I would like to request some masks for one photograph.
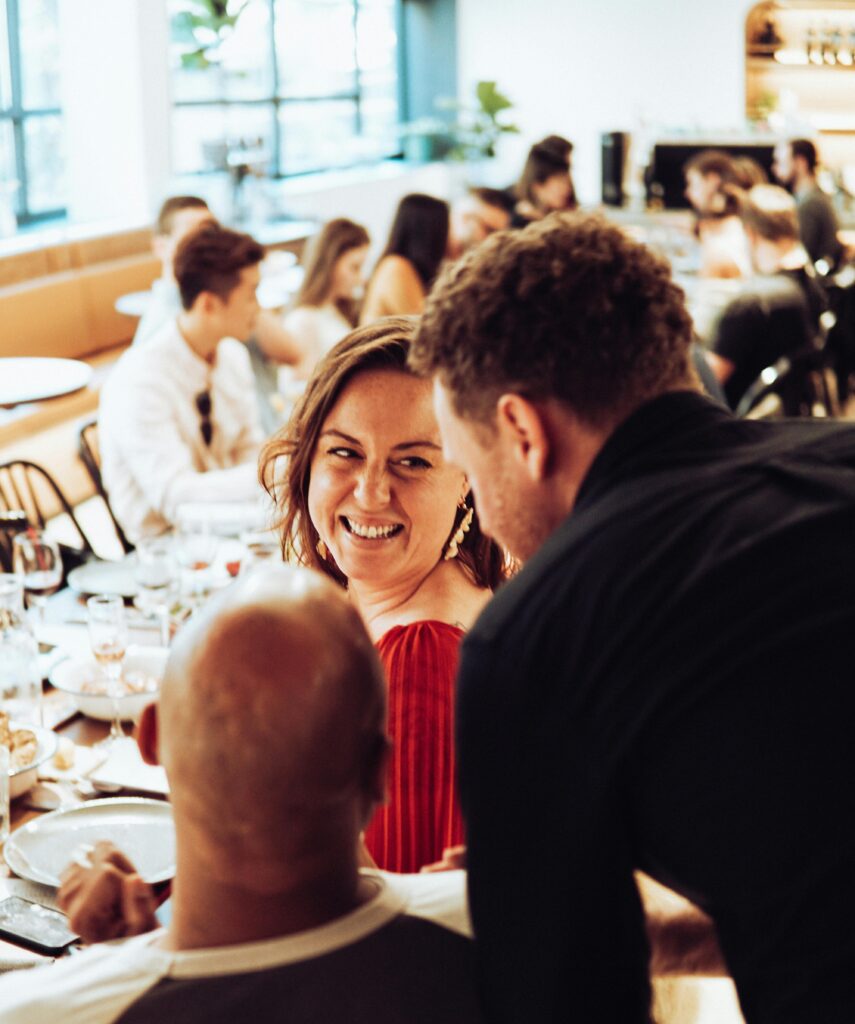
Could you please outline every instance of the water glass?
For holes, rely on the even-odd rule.
[[[174,601],[177,584],[177,570],[171,538],[164,536],[142,539],[137,543],[136,552],[135,580],[137,587],[136,605],[147,615],[157,617],[160,624],[162,646],[168,646],[170,637],[170,610]]]
[[[107,693],[112,699],[112,716],[110,733],[105,743],[111,743],[115,740],[124,738],[118,701],[124,694],[122,682],[122,667],[127,645],[127,627],[123,600],[119,595],[102,595],[92,596],[87,602],[88,624],[90,643],[93,654],[107,678]]]
[[[0,845],[8,839],[10,832],[10,781],[9,777],[10,763],[10,749],[4,745],[0,744]]]
[[[203,589],[203,581],[217,554],[218,540],[212,530],[209,522],[197,519],[184,519],[179,522],[176,538],[178,559],[182,567],[190,573],[192,581],[191,594],[198,599]]]
[[[241,559],[240,575],[245,575],[260,566],[282,561],[282,554],[280,538],[274,533],[269,531],[250,531],[241,534],[240,539],[244,547],[244,553]]]
[[[44,608],[48,596],[57,590],[62,580],[62,561],[58,545],[41,530],[28,530],[13,537],[13,568],[23,579],[24,588],[28,597],[30,605],[36,607],[39,625],[44,625]]]
[[[22,577],[16,574],[0,573],[0,706],[15,722],[42,725],[42,684],[37,645],[30,623],[24,611]]]

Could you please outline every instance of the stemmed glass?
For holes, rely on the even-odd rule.
[[[92,652],[107,677],[108,695],[111,699],[112,717],[109,736],[101,743],[110,744],[125,736],[121,723],[119,700],[123,695],[122,684],[122,665],[127,645],[127,627],[123,600],[119,595],[102,595],[92,596],[87,602],[89,636]]]
[[[176,581],[176,569],[171,538],[163,536],[144,538],[137,543],[135,577],[137,585],[136,605],[147,615],[157,615],[160,624],[161,642],[164,647],[169,646],[170,634],[170,608],[173,600]]]
[[[23,584],[29,600],[29,604],[37,609],[37,621],[40,626],[44,626],[44,610],[48,596],[57,590],[62,580],[62,561],[58,545],[41,530],[28,530],[13,537],[13,569],[23,577]]]
[[[177,553],[180,564],[192,573],[192,582],[191,595],[198,603],[202,590],[202,580],[217,554],[218,541],[216,536],[212,531],[208,522],[192,519],[184,519],[179,522],[177,534]]]

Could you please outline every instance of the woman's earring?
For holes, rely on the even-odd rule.
[[[318,554],[323,561],[326,561],[328,556],[328,550],[322,539],[318,539],[316,546],[316,550]]]
[[[444,560],[451,560],[457,557],[459,548],[471,526],[474,516],[474,508],[469,505],[468,509],[464,502],[460,507],[467,508],[466,513],[461,520],[458,528],[450,540],[446,551],[444,555]]]

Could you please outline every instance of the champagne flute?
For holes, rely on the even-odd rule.
[[[44,626],[44,610],[48,596],[57,590],[62,580],[62,561],[58,545],[41,530],[30,529],[13,537],[13,565],[15,572],[22,576],[24,588],[27,594],[30,606],[36,608],[38,626]]]
[[[112,704],[112,717],[109,736],[101,743],[109,745],[125,736],[122,726],[119,708],[119,699],[123,696],[122,679],[122,665],[127,645],[127,629],[123,599],[119,595],[94,595],[87,601],[88,625],[91,648],[94,656],[107,677],[107,692]]]

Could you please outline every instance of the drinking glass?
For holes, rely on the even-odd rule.
[[[281,543],[278,536],[270,531],[249,531],[241,534],[240,538],[245,550],[241,560],[240,575],[244,575],[261,565],[282,561]]]
[[[209,522],[190,518],[179,521],[176,537],[178,559],[183,568],[190,572],[192,581],[191,595],[197,602],[201,596],[204,578],[216,555],[218,543],[216,535],[212,531]]]
[[[147,615],[157,617],[160,624],[161,642],[164,647],[169,646],[170,632],[170,609],[174,598],[177,579],[172,540],[166,535],[138,540],[136,548],[135,580],[137,585],[136,605]]]
[[[102,594],[91,597],[87,602],[89,636],[92,652],[107,678],[107,695],[112,698],[112,717],[109,736],[102,742],[108,745],[124,737],[119,708],[119,699],[123,696],[122,677],[122,665],[127,645],[127,627],[123,600],[120,596]]]
[[[4,745],[0,744],[0,846],[9,838],[10,830],[10,781],[9,777],[10,765],[10,749]]]
[[[37,620],[39,625],[44,625],[44,608],[48,596],[58,589],[62,579],[62,562],[58,545],[41,530],[28,530],[15,536],[13,540],[13,569],[23,577],[23,584],[31,606],[37,608]]]

